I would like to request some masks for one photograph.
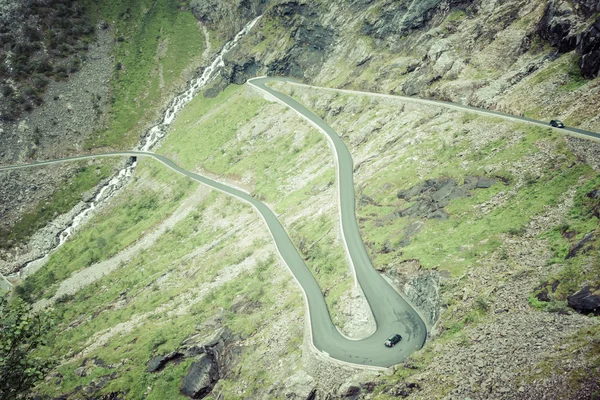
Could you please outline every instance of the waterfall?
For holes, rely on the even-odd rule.
[[[248,34],[261,17],[261,15],[246,24],[240,32],[230,41],[226,43],[210,64],[199,77],[190,82],[187,90],[175,97],[166,110],[160,123],[150,128],[134,150],[149,151],[164,137],[177,114],[209,83],[217,76],[224,64],[223,57],[236,46],[241,39]],[[65,243],[76,229],[80,225],[88,219],[99,204],[114,196],[132,174],[136,166],[136,161],[118,172],[93,197],[82,211],[75,215],[69,226],[57,235],[58,242],[56,247],[50,250],[49,253],[53,251]],[[27,263],[17,273],[21,279],[32,274],[44,265],[48,258],[48,254],[42,257]]]

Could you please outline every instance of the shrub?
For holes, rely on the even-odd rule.
[[[9,85],[7,84],[0,86],[0,91],[4,97],[8,97],[12,95],[14,93],[14,89]]]
[[[8,400],[22,398],[35,383],[43,379],[45,375],[55,364],[52,360],[41,359],[37,357],[32,357],[32,353],[35,349],[46,345],[44,334],[49,331],[54,323],[52,316],[44,311],[33,313],[29,304],[18,298],[11,301],[7,295],[0,299],[0,398]]]

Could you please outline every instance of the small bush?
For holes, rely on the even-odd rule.
[[[4,97],[8,97],[12,95],[14,93],[14,89],[9,85],[7,84],[0,86],[0,91]]]
[[[475,301],[476,309],[484,313],[486,313],[489,309],[489,303],[488,299],[485,296],[481,295],[483,296],[478,296],[476,300]]]

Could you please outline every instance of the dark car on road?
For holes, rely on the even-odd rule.
[[[559,120],[551,120],[550,123],[551,126],[554,127],[559,128],[563,128],[565,127],[564,123]]]
[[[402,336],[398,334],[393,334],[395,335],[390,336],[384,343],[386,347],[392,347],[402,340]]]

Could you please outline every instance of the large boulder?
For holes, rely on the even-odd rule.
[[[218,373],[217,366],[212,357],[203,354],[198,361],[192,363],[186,376],[184,377],[182,385],[180,388],[180,393],[194,399],[201,399],[207,396],[212,390],[218,379]]]
[[[566,257],[566,259],[572,258],[578,255],[582,251],[585,253],[593,249],[593,244],[588,243],[594,239],[594,232],[590,232],[583,237],[580,241],[572,245]]]
[[[583,314],[593,314],[597,316],[600,315],[600,286],[593,287],[587,286],[580,291],[568,297],[568,305],[575,310]]]

